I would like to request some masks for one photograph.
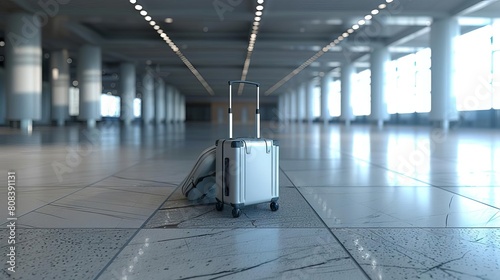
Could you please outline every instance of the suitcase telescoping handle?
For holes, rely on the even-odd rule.
[[[246,84],[255,85],[257,90],[256,103],[256,137],[260,139],[260,112],[259,105],[260,101],[259,98],[259,94],[260,84],[255,82],[238,80],[228,81],[229,87],[229,106],[228,110],[229,118],[229,138],[232,139],[233,137],[233,127],[232,106],[232,85],[235,84],[242,84],[240,83]]]

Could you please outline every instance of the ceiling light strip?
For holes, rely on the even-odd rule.
[[[387,5],[393,2],[393,0],[385,0],[385,2],[381,4],[375,9],[371,10],[371,12],[366,15],[355,24],[344,32],[334,40],[324,47],[313,56],[306,61],[274,85],[265,92],[265,95],[270,95],[296,75],[310,65],[320,57],[330,50],[333,47],[340,44],[343,40],[347,38],[359,30],[362,26],[366,24],[376,16],[379,12],[387,7]]]
[[[251,60],[251,58],[256,41],[259,30],[260,24],[262,17],[264,9],[264,0],[257,0],[257,5],[255,9],[255,15],[254,20],[252,26],[252,31],[250,36],[249,43],[247,49],[247,55],[245,60],[243,69],[241,77],[241,80],[246,80]],[[240,83],[238,90],[238,95],[242,94],[244,87],[244,83]]]
[[[157,24],[143,7],[143,6],[138,4],[136,0],[129,0],[130,2],[139,13],[153,28],[158,34],[172,50],[181,60],[203,86],[211,96],[215,95],[214,91],[199,72],[192,64],[182,53],[176,45],[163,29]]]

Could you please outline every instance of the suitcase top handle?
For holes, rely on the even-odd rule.
[[[256,86],[257,93],[256,98],[256,138],[260,138],[260,112],[259,105],[260,101],[259,98],[259,94],[260,84],[255,82],[238,80],[231,80],[233,81],[228,81],[229,87],[229,106],[228,110],[229,118],[229,138],[232,139],[233,137],[233,127],[232,106],[232,85],[235,84],[248,84]]]
[[[260,87],[260,84],[256,82],[249,81],[235,80],[231,80],[233,81],[228,81],[228,83],[231,87],[232,84],[241,84],[239,83],[254,85],[258,87]]]

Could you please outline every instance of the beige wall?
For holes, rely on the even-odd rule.
[[[243,122],[242,115],[244,108],[246,108],[247,114],[247,123],[253,123],[255,119],[255,102],[237,102],[232,105],[233,121],[235,124]],[[222,117],[222,122],[227,124],[228,120],[228,102],[212,102],[211,105],[211,112],[212,116],[211,118],[212,122],[217,123],[219,122],[219,111],[221,111]]]

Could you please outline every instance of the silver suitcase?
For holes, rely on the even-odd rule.
[[[244,206],[249,205],[268,202],[272,211],[278,210],[279,206],[278,202],[279,196],[279,146],[278,142],[274,140],[260,138],[259,85],[260,84],[254,82],[244,81],[229,81],[229,139],[221,139],[216,141],[216,170],[217,198],[216,209],[222,211],[225,204],[233,206],[232,213],[233,217],[239,217]],[[233,124],[232,117],[232,85],[238,83],[243,83],[257,86],[256,132],[256,138],[233,138],[232,128]]]

